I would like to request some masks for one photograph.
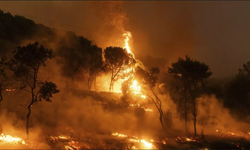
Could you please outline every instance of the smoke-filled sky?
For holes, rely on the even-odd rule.
[[[77,35],[82,35],[88,38],[98,45],[104,48],[107,46],[120,46],[123,41],[122,33],[129,30],[133,35],[132,51],[139,55],[149,55],[153,57],[164,58],[170,63],[176,61],[178,57],[183,57],[187,54],[198,60],[202,61],[209,65],[211,69],[214,72],[213,77],[222,77],[231,75],[237,73],[237,70],[242,67],[242,64],[250,60],[250,46],[249,42],[250,36],[250,2],[208,2],[204,1],[196,2],[172,2],[168,1],[156,2],[151,1],[141,2],[86,2],[82,1],[72,2],[59,1],[41,2],[38,1],[34,2],[29,1],[25,2],[0,2],[0,9],[13,14],[18,14],[24,16],[33,20],[37,23],[41,23],[48,26],[65,30],[75,31]]]

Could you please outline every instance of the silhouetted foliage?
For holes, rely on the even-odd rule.
[[[88,61],[89,61],[89,57],[86,49],[90,47],[91,46],[91,42],[86,39],[78,37],[73,33],[71,32],[69,32],[61,39],[60,44],[60,45],[57,51],[57,55],[59,58],[59,62],[62,66],[62,68],[61,70],[63,75],[72,79],[72,81],[71,82],[75,80],[76,77],[80,74],[82,75],[80,75],[83,79],[83,73],[87,71]],[[82,43],[79,42],[81,41]]]
[[[250,113],[250,62],[245,63],[247,64],[243,64],[243,69],[239,69],[239,71],[237,75],[233,77],[231,81],[229,81],[225,89],[225,95],[224,106],[230,109],[231,112],[237,116],[235,117],[242,120],[246,120],[247,117]]]
[[[6,69],[8,68],[8,64],[5,57],[2,57],[0,63],[0,106],[3,99],[3,97],[2,92],[5,91],[8,86],[9,84],[10,86],[9,78],[6,73]]]
[[[202,63],[196,60],[192,60],[190,57],[186,56],[185,59],[179,58],[177,62],[173,63],[172,62],[172,66],[168,68],[168,72],[174,76],[177,79],[181,81],[184,94],[185,102],[185,121],[186,125],[185,126],[187,132],[187,116],[186,105],[188,97],[188,93],[192,101],[193,107],[192,113],[194,118],[194,136],[196,136],[196,124],[197,110],[196,105],[197,91],[197,87],[199,83],[203,83],[203,79],[205,79],[212,75],[212,73],[209,69],[209,65],[208,67],[205,63]]]
[[[96,46],[97,45],[92,45],[91,50],[90,48],[88,52],[90,56],[88,74],[88,89],[90,90],[92,86],[93,82],[95,82],[97,76],[104,72],[105,72],[104,63],[102,57],[102,49]]]
[[[31,20],[24,17],[20,16],[17,15],[13,16],[9,13],[4,13],[1,9],[0,11],[0,43],[2,46],[0,47],[0,51],[2,52],[6,52],[6,43],[12,43],[19,44],[21,40],[25,39],[30,38],[34,35],[37,30],[37,25]]]
[[[87,75],[88,81],[88,89],[91,89],[92,85],[96,78],[100,73],[104,71],[103,65],[102,54],[102,49],[92,44],[92,42],[85,38],[81,36],[77,36],[73,33],[72,32],[68,32],[61,40],[60,45],[57,51],[58,61],[61,64],[62,68],[62,75],[63,75],[72,79],[72,81],[80,81],[84,79],[84,75]]]
[[[44,99],[47,101],[51,101],[52,94],[58,93],[57,87],[54,83],[45,81],[46,82],[39,81],[38,74],[39,74],[39,70],[42,66],[46,66],[45,63],[47,59],[51,59],[53,57],[52,52],[52,51],[44,47],[37,42],[33,43],[35,44],[28,44],[27,46],[19,47],[13,52],[14,56],[11,58],[10,63],[11,71],[12,69],[17,80],[21,82],[21,84],[20,88],[25,91],[30,92],[32,97],[30,103],[27,108],[28,108],[27,120],[26,125],[26,130],[27,136],[29,133],[29,119],[31,112],[31,106],[36,102],[39,100]]]

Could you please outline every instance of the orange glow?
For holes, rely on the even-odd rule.
[[[128,136],[123,134],[118,133],[116,132],[117,133],[112,133],[113,136],[122,137],[124,137],[131,142],[138,143],[140,145],[139,148],[140,149],[156,149],[156,147],[151,143],[143,139],[139,139],[138,137],[134,136],[132,137],[134,138],[128,138]],[[133,146],[132,149],[138,149],[137,147]],[[154,140],[152,139],[149,141],[153,142]]]
[[[130,67],[125,70],[121,73],[122,77],[124,74],[125,76],[124,78],[117,81],[117,82],[119,86],[118,87],[114,86],[114,90],[113,91],[117,93],[121,93],[122,91],[120,90],[121,88],[122,83],[127,80],[132,79],[132,86],[131,84],[130,89],[134,95],[136,95],[142,98],[143,99],[144,99],[147,97],[141,93],[141,86],[139,84],[137,80],[133,79],[134,77],[134,70],[135,66],[131,66],[133,67]],[[131,48],[129,43],[130,39],[132,36],[133,35],[129,32],[127,31],[122,35],[126,38],[124,40],[124,44],[123,48],[126,49],[127,53],[132,54],[132,55],[134,59],[134,54],[132,53]]]
[[[144,109],[145,111],[152,112],[153,110],[154,109],[145,108],[141,106],[139,105],[141,104],[130,104],[129,106],[135,107],[139,107]]]
[[[126,49],[128,53],[131,53],[134,57],[134,55],[131,51],[131,49],[129,45],[129,41],[132,36],[130,32],[126,31],[128,32],[126,32],[122,35],[125,36],[124,43],[125,41],[125,45],[126,46],[122,47]]]
[[[150,109],[145,109],[143,110],[152,112],[154,110]]]
[[[127,135],[121,134],[120,134],[116,132],[117,133],[112,133],[113,136],[122,137],[127,137]]]
[[[141,140],[141,141],[144,145],[143,144],[144,147],[149,149],[153,148],[153,147],[152,143],[150,143],[144,140]]]
[[[136,80],[134,80],[132,85],[130,87],[134,92],[136,94],[140,93],[141,87],[138,85]]]
[[[25,145],[26,144],[24,140],[18,137],[11,137],[13,136],[1,134],[0,139],[0,141],[13,144],[21,144]]]
[[[70,139],[64,136],[58,136],[59,139]]]

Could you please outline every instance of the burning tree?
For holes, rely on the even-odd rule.
[[[146,91],[152,91],[150,92],[154,95],[153,96],[151,96],[148,94],[145,95],[150,98],[154,103],[160,115],[159,119],[162,126],[164,129],[163,119],[162,102],[154,91],[155,84],[156,84],[158,79],[157,75],[158,75],[160,71],[159,68],[152,68],[148,71],[145,70],[138,66],[137,67],[135,70],[135,77],[138,82],[142,85],[145,92],[143,93],[149,93]],[[154,96],[154,99],[153,97]]]
[[[10,61],[11,71],[12,69],[16,78],[21,84],[20,89],[30,93],[31,95],[31,101],[27,108],[28,108],[27,120],[26,125],[26,130],[27,136],[29,133],[29,119],[31,112],[31,107],[35,102],[40,101],[43,99],[47,101],[47,102],[51,102],[52,95],[59,92],[56,85],[52,82],[44,81],[40,81],[38,77],[39,71],[39,70],[42,66],[46,66],[45,63],[47,59],[51,59],[53,57],[52,52],[52,50],[50,50],[42,46],[42,44],[40,47],[38,42],[33,43],[35,44],[28,44],[27,46],[19,47],[13,52],[14,54]]]
[[[110,91],[114,89],[113,88],[114,82],[121,78],[123,72],[125,72],[128,70],[132,69],[132,67],[135,63],[135,59],[133,57],[132,53],[129,53],[125,48],[117,47],[108,47],[104,50],[105,64],[106,68],[109,73],[111,73],[111,79],[109,89]]]
[[[188,94],[191,98],[193,107],[193,112],[192,112],[194,119],[193,117],[194,125],[194,136],[196,136],[196,125],[197,111],[196,104],[197,92],[197,88],[198,84],[203,82],[203,79],[205,79],[212,75],[212,73],[209,69],[209,66],[196,60],[192,60],[190,57],[186,56],[186,59],[179,58],[177,62],[171,64],[173,66],[168,68],[168,72],[174,76],[176,78],[181,81],[184,94],[185,122],[186,133],[187,131],[187,106]]]

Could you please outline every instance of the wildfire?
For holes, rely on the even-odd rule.
[[[127,135],[116,133],[112,133],[113,136],[122,137],[127,137]]]
[[[145,109],[143,110],[152,112],[154,110],[152,109]]]
[[[130,85],[130,90],[133,91],[133,94],[138,95],[142,98],[144,99],[147,97],[141,93],[141,87],[136,80],[133,80],[132,83],[131,87]],[[132,36],[130,32],[126,32],[122,35],[125,37],[124,42],[124,47],[122,47],[126,49],[128,53],[132,54],[132,55],[134,59],[134,55],[131,50],[129,43],[130,39]],[[127,81],[128,79],[133,77],[134,69],[134,67],[131,67],[127,69],[122,73],[125,74],[130,74],[127,78],[123,79],[122,78],[122,82]]]
[[[144,140],[142,140],[140,141],[144,144],[145,148],[151,148],[149,149],[153,148],[153,147],[152,143],[150,143]]]
[[[130,88],[133,89],[134,93],[137,94],[140,92],[141,88],[141,87],[137,85],[137,81],[135,80],[134,79],[132,86],[131,84]]]
[[[139,139],[138,137],[134,136],[132,137],[134,138],[128,138],[128,136],[123,134],[118,133],[116,132],[117,133],[112,133],[113,136],[121,137],[125,137],[130,141],[135,143],[139,143],[140,147],[140,149],[156,149],[156,147],[151,143],[143,139]],[[132,148],[133,149],[139,149],[134,146]],[[155,141],[151,139],[151,142]]]
[[[134,107],[138,107],[142,108],[146,111],[152,112],[153,110],[154,109],[145,108],[141,106],[139,105],[141,104],[130,104],[130,106]]]
[[[11,137],[13,136],[1,134],[0,139],[0,141],[13,144],[21,144],[25,145],[26,144],[24,140],[18,137]]]
[[[134,55],[131,51],[129,44],[129,41],[132,36],[130,32],[126,32],[122,35],[125,36],[124,43],[125,41],[125,45],[126,46],[122,47],[126,49],[128,53],[131,53],[134,57]]]

